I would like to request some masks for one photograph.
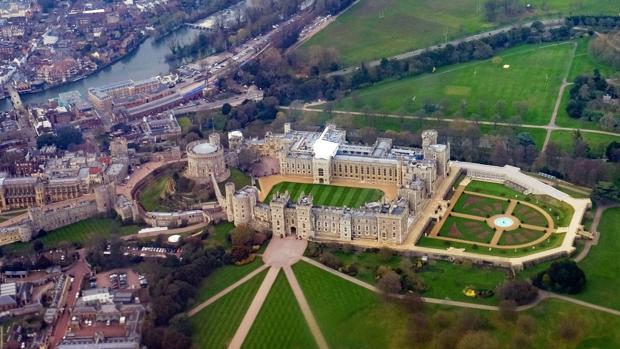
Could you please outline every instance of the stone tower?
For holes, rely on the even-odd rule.
[[[286,222],[285,217],[285,207],[289,202],[290,196],[287,190],[284,194],[277,193],[275,197],[271,199],[270,206],[272,218],[271,221],[273,235],[282,237],[286,236],[287,232]]]
[[[221,144],[220,134],[216,132],[214,132],[209,135],[209,143],[214,146],[218,148]]]
[[[225,197],[226,207],[227,219],[230,223],[234,221],[234,215],[233,198],[235,191],[235,184],[232,182],[227,182],[225,185]]]
[[[303,193],[302,193],[295,208],[296,208],[297,223],[296,232],[297,236],[303,239],[308,239],[314,237],[314,228],[313,224],[314,220],[312,216],[312,211],[313,197],[310,195],[307,196]]]
[[[437,144],[438,136],[438,132],[435,130],[430,129],[432,130],[424,130],[421,135],[422,141],[422,147],[423,149],[429,147],[430,145]]]
[[[115,197],[115,188],[113,183],[97,186],[94,191],[96,204],[97,206],[97,211],[100,213],[107,213],[114,209]]]

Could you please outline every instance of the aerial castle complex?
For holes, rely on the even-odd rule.
[[[321,207],[314,205],[312,195],[302,195],[296,202],[292,201],[288,192],[279,193],[267,204],[258,202],[258,188],[246,187],[236,191],[233,183],[226,183],[226,198],[222,206],[226,207],[228,220],[237,224],[261,223],[271,228],[274,234],[281,236],[293,235],[305,239],[367,240],[399,244],[405,241],[409,228],[435,191],[437,186],[449,172],[450,145],[437,144],[438,133],[432,129],[422,132],[422,148],[393,147],[391,139],[380,138],[372,145],[354,145],[346,143],[346,131],[338,129],[333,125],[329,125],[321,132],[295,131],[286,123],[283,134],[269,134],[262,140],[248,141],[245,146],[254,147],[262,155],[277,157],[281,174],[299,176],[311,178],[313,183],[330,184],[337,180],[357,181],[369,183],[393,184],[398,190],[398,197],[392,201],[371,203],[357,209],[342,207]]]

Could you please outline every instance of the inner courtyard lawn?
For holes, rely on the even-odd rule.
[[[236,282],[251,272],[263,265],[262,258],[256,258],[253,262],[240,266],[232,264],[233,265],[227,265],[217,269],[203,281],[197,293],[196,300],[196,304],[203,302],[215,295],[222,290]]]
[[[221,348],[219,349],[227,348],[230,341],[234,335],[237,329],[266,274],[265,270],[247,282],[232,291],[191,318],[192,328],[192,341],[196,348]]]
[[[376,294],[368,290],[304,262],[299,262],[292,267],[321,330],[329,346],[333,348],[402,348],[409,347],[404,343],[406,339],[407,315],[404,309],[393,304],[389,304],[379,301]]]
[[[43,236],[26,243],[15,243],[5,247],[9,250],[16,251],[23,250],[31,247],[34,241],[41,241],[45,248],[52,248],[58,246],[63,242],[70,243],[77,243],[81,245],[86,246],[100,238],[108,238],[114,236],[120,236],[134,234],[138,232],[139,228],[137,225],[122,225],[118,220],[106,218],[90,218],[63,227],[52,231],[48,232]]]
[[[424,114],[424,105],[429,103],[442,106],[441,114],[448,118],[463,117],[467,119],[513,121],[518,114],[520,122],[531,124],[547,124],[552,113],[561,82],[567,71],[567,64],[572,56],[574,42],[543,45],[526,45],[510,49],[493,59],[460,64],[442,68],[434,73],[392,81],[388,81],[354,91],[351,95],[335,105],[335,109],[389,113]],[[509,65],[509,69],[504,69],[503,65]]]
[[[312,348],[317,348],[316,344],[295,297],[283,271],[280,271],[258,315],[243,344],[242,348],[263,348],[267,349],[276,348],[297,348],[301,349]]]
[[[357,208],[362,206],[367,203],[379,201],[383,196],[383,192],[376,189],[359,188],[318,184],[314,184],[287,182],[282,182],[274,185],[265,200],[266,203],[271,202],[273,196],[278,192],[283,193],[287,190],[290,195],[292,201],[298,200],[302,192],[313,197],[313,204],[317,206],[331,206]]]
[[[139,196],[139,203],[141,204],[145,211],[167,211],[168,208],[159,204],[160,199],[162,195],[166,191],[168,182],[172,177],[167,176],[163,176],[158,178],[151,183],[147,185],[140,191]]]
[[[600,234],[600,239],[597,245],[592,247],[587,256],[579,265],[585,272],[587,281],[585,289],[575,297],[585,301],[617,309],[620,309],[620,299],[618,296],[618,289],[620,289],[620,263],[618,263],[618,259],[620,248],[620,232],[618,228],[620,225],[620,208],[612,208],[606,210],[603,215],[598,227]]]

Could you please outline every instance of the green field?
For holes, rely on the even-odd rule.
[[[223,222],[215,225],[210,225],[207,229],[209,235],[206,240],[207,245],[216,246],[221,246],[225,248],[229,248],[231,243],[228,239],[229,232],[235,227],[232,223],[227,222]]]
[[[273,195],[277,192],[283,193],[287,190],[290,195],[292,201],[297,201],[302,192],[313,197],[313,205],[320,206],[331,206],[356,208],[364,205],[365,203],[379,201],[383,196],[383,192],[379,190],[375,189],[358,188],[318,184],[310,184],[287,182],[282,182],[274,185],[265,200],[268,204],[271,200]]]
[[[63,242],[70,243],[77,243],[84,246],[88,245],[93,242],[98,238],[108,238],[114,236],[130,235],[136,233],[140,228],[136,225],[130,225],[122,226],[118,220],[105,218],[89,218],[49,232],[43,236],[27,243],[14,243],[5,248],[15,251],[22,250],[31,247],[35,240],[41,241],[45,248],[52,248],[58,246]]]
[[[498,183],[480,181],[476,180],[472,180],[466,187],[465,191],[468,191],[485,194],[521,200],[525,200],[525,195],[517,191],[502,184]]]
[[[441,106],[441,114],[449,118],[462,117],[472,120],[495,120],[507,122],[516,120],[517,115],[520,122],[540,125],[548,123],[554,107],[555,101],[573,51],[574,44],[569,42],[549,45],[526,45],[508,50],[501,54],[499,61],[489,60],[472,62],[445,67],[434,73],[392,81],[383,82],[356,91],[335,105],[335,109],[389,113],[422,114],[424,105],[430,103]],[[505,64],[509,65],[510,69],[502,69]],[[463,91],[468,91],[464,96]]]
[[[239,280],[251,272],[263,265],[262,258],[256,258],[253,262],[240,266],[232,264],[233,265],[227,265],[217,269],[203,281],[197,293],[196,302],[198,304],[207,300],[221,291]]]
[[[331,47],[337,50],[343,65],[351,65],[384,57],[388,57],[414,49],[426,47],[479,32],[488,31],[499,24],[485,22],[483,3],[475,0],[445,1],[423,0],[403,0],[399,1],[379,0],[361,0],[362,1],[338,17],[336,21],[310,39],[302,46],[301,51],[306,54],[311,46]],[[537,9],[529,14],[529,18],[515,18],[515,21],[526,21],[542,17],[560,17],[573,14],[618,14],[620,7],[614,0],[585,0],[581,1],[551,0],[528,1]]]
[[[446,219],[439,232],[439,236],[469,241],[473,243],[489,243],[494,235],[495,231],[485,222],[477,221],[464,218],[451,216]]]
[[[620,298],[617,297],[617,291],[620,287],[620,265],[618,262],[618,257],[620,249],[620,232],[617,227],[620,226],[620,208],[612,208],[605,211],[597,229],[601,233],[598,245],[592,247],[587,257],[579,264],[586,274],[587,281],[585,290],[581,293],[577,295],[579,299],[604,306],[620,309]]]
[[[230,177],[226,181],[219,183],[220,190],[224,195],[225,191],[225,184],[228,182],[232,182],[235,184],[235,188],[238,189],[242,188],[246,186],[251,185],[252,181],[251,182],[251,177],[246,174],[240,170],[236,168],[230,168]]]
[[[227,348],[230,341],[234,335],[237,329],[266,274],[266,270],[257,275],[222,298],[207,307],[191,318],[193,332],[192,341],[196,348],[201,348],[220,349]]]
[[[276,348],[296,348],[300,349],[313,348],[317,348],[316,344],[295,297],[282,270],[280,271],[258,315],[243,344],[242,348],[263,348],[267,349]]]
[[[599,158],[604,157],[608,145],[613,141],[620,142],[620,133],[617,137],[612,135],[583,132],[581,134],[583,139],[589,146],[592,156]],[[550,141],[556,143],[562,149],[570,154],[572,152],[574,143],[574,133],[571,131],[553,131],[551,135]]]
[[[329,346],[335,348],[400,348],[407,347],[403,342],[406,336],[404,332],[407,324],[407,316],[404,310],[394,305],[380,302],[374,293],[304,262],[298,262],[293,269],[315,317]]]
[[[144,187],[139,193],[139,202],[145,211],[168,211],[168,208],[159,204],[161,196],[166,190],[168,181],[172,178],[168,176],[163,176],[158,178],[153,182]]]

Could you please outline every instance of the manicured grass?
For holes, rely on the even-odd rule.
[[[15,243],[5,247],[14,251],[22,250],[32,246],[33,242],[38,240],[42,242],[45,248],[52,248],[58,246],[63,242],[72,243],[77,243],[86,246],[100,238],[108,238],[112,236],[117,236],[128,235],[136,233],[140,228],[136,225],[130,225],[122,226],[118,220],[105,218],[92,218],[77,222],[49,232],[45,235],[27,243]]]
[[[506,212],[509,204],[506,200],[501,200],[485,197],[463,193],[457,202],[453,210],[456,212],[464,213],[482,217],[492,216]]]
[[[540,226],[545,228],[547,225],[547,220],[543,214],[536,210],[528,206],[521,204],[517,204],[512,214],[519,219],[521,223]]]
[[[576,297],[585,301],[617,309],[620,309],[620,299],[617,295],[617,292],[620,287],[620,263],[618,263],[618,257],[620,249],[620,232],[618,228],[620,225],[620,208],[612,208],[606,210],[603,215],[598,227],[600,234],[600,239],[597,245],[592,247],[588,255],[579,265],[585,272],[587,281],[585,290]]]
[[[295,297],[283,271],[280,271],[258,315],[243,344],[242,348],[263,348],[267,349],[276,348],[297,348],[301,349],[310,348],[317,348],[316,344]]]
[[[246,186],[251,185],[251,177],[240,170],[235,168],[230,168],[230,178],[225,181],[219,184],[220,189],[223,195],[225,192],[225,184],[228,182],[232,182],[235,184],[235,188],[238,189],[242,188]]]
[[[501,24],[486,22],[484,18],[484,4],[471,0],[449,1],[417,0],[403,0],[394,2],[386,0],[363,0],[343,14],[333,23],[317,34],[302,46],[302,53],[307,53],[309,47],[315,45],[334,48],[338,51],[343,64],[348,65],[395,55],[413,49],[426,47],[449,40],[467,36],[471,34],[489,30]],[[511,21],[525,21],[543,17],[561,17],[574,14],[608,14],[617,15],[620,9],[615,0],[588,0],[576,2],[561,0],[538,0],[528,2],[534,6],[535,11],[525,14],[524,18],[516,17]]]
[[[304,262],[298,262],[293,269],[321,330],[327,341],[329,346],[333,348],[400,348],[409,347],[406,343],[406,331],[408,315],[403,309],[393,304],[387,304],[379,301],[377,297],[373,292],[354,284]]]
[[[612,135],[583,132],[581,134],[583,139],[589,146],[591,154],[595,157],[604,157],[608,145],[613,141],[620,142],[620,133],[617,137]],[[551,137],[550,141],[559,145],[561,149],[562,149],[570,154],[574,147],[574,133],[571,131],[553,131]]]
[[[376,269],[380,266],[384,266],[392,268],[398,267],[404,257],[400,256],[396,254],[392,255],[387,258],[382,257],[377,253],[361,251],[356,252],[352,251],[341,251],[332,252],[342,261],[344,265],[356,264],[358,267],[358,272],[355,277],[370,284],[376,284],[377,281],[375,277]]]
[[[439,236],[452,238],[461,240],[470,241],[473,243],[490,243],[491,240],[495,232],[486,222],[472,220],[465,218],[451,216],[446,219],[439,232]]]
[[[269,203],[276,192],[284,193],[286,190],[290,194],[291,200],[296,201],[300,196],[302,192],[313,197],[313,205],[320,206],[331,206],[356,208],[364,205],[365,203],[378,201],[382,198],[383,192],[376,189],[358,188],[318,184],[310,184],[287,182],[282,182],[275,185],[271,190],[265,200],[266,203]]]
[[[488,182],[473,180],[467,185],[465,190],[478,193],[516,199],[521,200],[525,200],[525,195],[519,192],[500,183]]]
[[[196,305],[207,300],[221,291],[239,280],[251,272],[263,265],[262,258],[257,258],[251,263],[239,266],[233,264],[231,265],[227,265],[217,269],[203,281],[197,293],[196,300]]]
[[[418,246],[445,250],[450,247],[455,248],[464,249],[465,252],[496,256],[505,257],[519,257],[558,247],[562,244],[565,235],[563,232],[558,234],[552,234],[549,239],[533,247],[516,249],[503,249],[483,247],[476,246],[475,244],[446,241],[424,236],[420,238],[416,244]]]
[[[193,125],[192,120],[188,117],[179,117],[177,120],[181,129],[183,134],[187,133],[189,130]]]
[[[547,45],[526,45],[508,50],[499,56],[500,62],[489,60],[472,62],[445,67],[432,74],[379,83],[375,85],[355,91],[348,97],[336,104],[335,109],[410,114],[423,114],[423,105],[428,102],[442,105],[441,115],[451,118],[463,116],[467,119],[512,121],[519,114],[521,122],[532,124],[546,124],[551,116],[560,86],[573,50],[573,42]],[[510,69],[502,69],[505,64],[509,65]]]
[[[139,203],[141,204],[145,211],[168,211],[168,208],[159,204],[161,196],[167,189],[167,184],[170,179],[170,176],[162,176],[146,186],[140,191],[139,196]]]
[[[194,316],[191,320],[193,330],[192,341],[197,348],[227,348],[229,343],[232,338],[265,276],[267,271],[264,271],[214,303],[210,305]]]

